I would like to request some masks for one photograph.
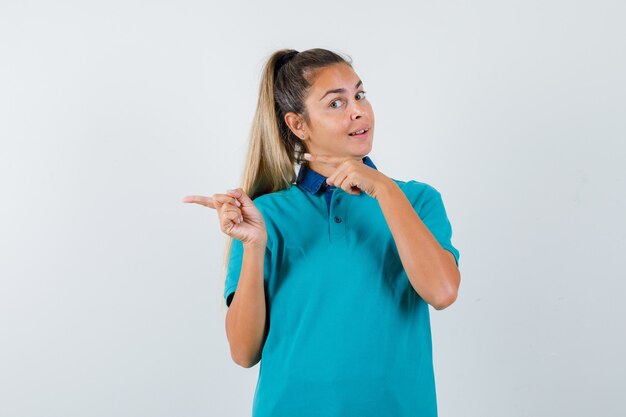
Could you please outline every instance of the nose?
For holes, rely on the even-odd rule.
[[[352,107],[351,117],[352,119],[356,119],[364,115],[365,113],[364,109],[361,103],[357,101],[355,101]]]

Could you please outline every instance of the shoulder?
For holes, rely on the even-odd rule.
[[[255,205],[261,213],[266,224],[268,237],[268,247],[272,247],[274,243],[281,239],[282,234],[281,230],[287,229],[293,227],[298,227],[298,224],[307,205],[303,203],[303,191],[298,188],[295,184],[291,184],[288,188],[274,192],[261,195],[252,200]]]
[[[288,188],[274,192],[265,194],[258,196],[253,199],[254,204],[260,209],[263,208],[267,210],[271,210],[273,208],[278,207],[285,203],[286,201],[293,200],[300,191],[298,187],[294,184],[290,184]]]
[[[252,200],[263,216],[265,220],[272,220],[277,223],[284,224],[294,217],[294,212],[302,213],[306,208],[305,199],[304,192],[298,188],[295,184],[291,184],[288,188],[274,192],[261,195]]]

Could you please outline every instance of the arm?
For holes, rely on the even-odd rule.
[[[259,362],[266,334],[266,308],[264,286],[264,270],[265,244],[248,246],[244,244],[244,250],[240,276],[235,295],[227,312],[226,319],[226,331],[232,357],[235,362],[241,366],[249,368]]]
[[[398,249],[402,264],[413,288],[426,302],[438,310],[444,309],[455,301],[460,283],[460,272],[457,267],[453,255],[442,247],[420,218],[402,190],[392,179],[388,178],[377,188],[376,197],[378,201]]]

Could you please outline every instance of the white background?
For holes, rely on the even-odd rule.
[[[623,258],[626,247],[626,114],[624,2],[616,1],[501,1],[311,2],[107,1],[12,1],[0,4],[0,416],[5,417],[150,417],[249,416],[259,367],[241,369],[230,358],[224,323],[222,260],[225,240],[212,209],[180,202],[188,193],[209,195],[238,187],[263,63],[275,49],[321,47],[350,55],[377,117],[372,159],[380,171],[393,178],[426,182],[441,191],[453,229],[452,242],[460,250],[461,287],[457,301],[444,311],[431,310],[438,405],[441,416],[626,416],[622,390],[626,384],[623,293],[626,288]]]

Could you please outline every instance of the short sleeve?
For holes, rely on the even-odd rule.
[[[441,195],[434,187],[428,186],[425,192],[425,198],[418,212],[419,216],[427,227],[443,248],[451,252],[454,256],[458,268],[460,253],[453,245],[451,241],[452,237],[452,227],[447,215]]]
[[[237,287],[241,271],[244,248],[243,249],[243,244],[240,240],[233,238],[232,241],[226,275],[225,282],[224,296],[227,307],[230,307],[231,302]],[[270,264],[271,254],[268,248],[266,246],[264,261],[264,280],[268,279],[270,271]]]

